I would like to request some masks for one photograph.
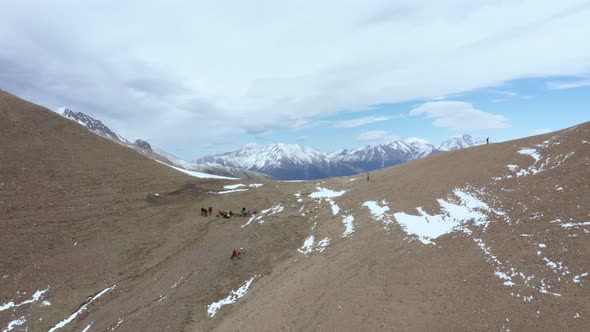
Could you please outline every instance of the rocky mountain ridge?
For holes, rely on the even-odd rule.
[[[77,112],[67,108],[62,108],[61,116],[76,122],[96,134],[114,141],[120,144],[128,147],[150,158],[171,166],[181,168],[190,171],[203,173],[212,175],[247,179],[272,178],[267,175],[235,167],[210,163],[204,164],[195,164],[177,157],[160,149],[153,148],[146,140],[138,139],[133,142],[116,133],[99,120],[96,119],[81,112]]]
[[[232,167],[237,167],[267,174],[282,180],[309,180],[339,176],[346,176],[375,170],[422,158],[445,151],[451,151],[484,144],[485,140],[465,134],[459,137],[453,137],[443,142],[437,147],[425,139],[414,137],[378,145],[368,145],[364,147],[355,149],[344,149],[328,153],[297,144],[289,144],[279,143],[260,147],[248,145],[236,151],[202,157],[193,162],[200,164],[212,163]]]

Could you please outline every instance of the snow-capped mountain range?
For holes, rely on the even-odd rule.
[[[168,165],[194,172],[206,173],[207,174],[228,177],[250,179],[256,179],[263,178],[270,179],[271,176],[253,171],[246,170],[241,168],[210,163],[201,164],[197,164],[184,160],[162,150],[157,148],[153,148],[147,141],[139,139],[133,142],[116,133],[100,121],[89,116],[81,112],[77,112],[63,107],[60,111],[62,116],[76,122],[96,134],[102,136],[122,145],[129,147],[150,158]]]
[[[357,174],[358,171],[338,161],[327,157],[326,153],[307,147],[296,144],[289,144],[279,143],[261,147],[246,146],[240,150],[204,157],[194,161],[199,164],[208,163],[220,164],[225,166],[244,165],[240,167],[271,175],[272,177],[283,180],[304,180]]]
[[[368,145],[364,147],[351,150],[345,149],[327,153],[297,144],[273,144],[261,147],[248,145],[240,150],[203,157],[193,161],[198,164],[212,163],[226,166],[237,167],[267,174],[282,180],[307,180],[338,176],[346,176],[374,170],[395,165],[445,151],[449,151],[484,144],[486,140],[466,135],[459,137],[453,137],[436,146],[424,139],[414,137],[374,146]]]
[[[466,134],[460,137],[454,137],[447,140],[441,143],[438,148],[439,151],[449,151],[461,149],[479,145],[482,145],[486,143],[486,140],[483,138],[475,138]]]
[[[184,160],[152,146],[146,141],[139,139],[133,142],[114,132],[99,120],[93,118],[83,113],[64,108],[61,113],[62,116],[78,123],[94,133],[133,149],[153,159],[171,166],[187,170],[215,175],[242,178],[274,178],[284,180],[307,180],[339,176],[347,176],[391,166],[428,156],[439,152],[455,150],[483,144],[486,140],[466,135],[451,138],[436,146],[425,139],[414,137],[374,146],[368,145],[364,147],[350,150],[346,149],[330,152],[323,152],[302,145],[278,143],[265,146],[248,145],[236,151],[202,157],[192,162]]]

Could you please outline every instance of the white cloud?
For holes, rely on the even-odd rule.
[[[393,117],[379,116],[367,116],[369,117],[364,117],[346,120],[341,120],[333,122],[335,126],[338,127],[350,128],[363,126],[371,123],[385,121],[389,120]]]
[[[434,1],[422,4],[410,0],[324,1],[285,2],[265,1],[202,1],[189,2],[174,0],[164,2],[126,1],[42,1],[5,1],[0,12],[0,87],[33,101],[55,108],[65,105],[103,119],[124,136],[149,138],[158,146],[195,146],[195,142],[211,143],[242,134],[303,128],[312,121],[375,105],[453,95],[461,92],[501,85],[505,81],[529,77],[581,75],[590,70],[590,48],[587,43],[590,26],[588,1],[572,0],[474,1],[470,0]],[[67,13],[67,19],[46,13]]]
[[[509,97],[513,97],[518,96],[518,93],[513,91],[504,90],[496,89],[487,89],[488,92],[492,93]]]
[[[552,129],[548,128],[544,128],[542,129],[538,129],[532,132],[534,133],[531,134],[535,135],[539,135],[548,133],[553,131]]]
[[[436,127],[447,128],[453,130],[476,130],[496,128],[505,128],[510,126],[506,117],[489,113],[473,108],[472,104],[467,102],[453,101],[441,101],[437,102],[428,102],[411,110],[409,116],[420,116],[424,115],[426,119],[434,119],[433,124]]]
[[[305,141],[309,140],[308,139],[308,136],[299,136],[295,138],[295,140],[300,142]]]
[[[590,79],[581,79],[581,80],[554,82],[547,82],[547,87],[550,89],[554,89],[558,90],[563,89],[569,89],[590,86]]]
[[[376,130],[378,131],[369,131],[361,133],[357,138],[358,141],[372,142],[376,143],[380,143],[394,141],[399,139],[400,138],[394,135],[389,132],[381,130]]]

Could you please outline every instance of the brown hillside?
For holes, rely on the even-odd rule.
[[[97,135],[43,108],[0,91],[0,329],[13,326],[15,330],[44,331],[59,327],[58,331],[80,331],[89,326],[91,331],[162,331],[243,330],[247,331],[306,330],[587,330],[590,320],[590,261],[590,210],[590,122],[552,134],[441,154],[371,173],[371,182],[362,176],[295,183],[266,181],[248,188],[249,182],[191,179]],[[255,219],[236,217],[228,219],[198,216],[201,206],[238,211],[242,206],[260,211]],[[460,224],[436,238],[424,239],[408,233],[417,225],[431,232],[438,218]],[[212,316],[210,306],[244,285],[246,280],[252,280],[246,293],[233,304],[224,305]],[[367,200],[390,209],[377,221],[364,204]],[[406,230],[400,224],[405,218],[418,215],[418,206],[430,216],[431,224],[414,218]],[[328,199],[315,197],[320,187],[345,193]],[[242,184],[243,191],[224,192],[223,185]],[[346,234],[345,216],[352,216],[354,229]],[[314,235],[314,246],[306,253],[304,242]],[[540,159],[517,152],[534,148]],[[241,250],[240,258],[229,259],[233,248]]]
[[[46,109],[0,91],[0,258],[0,305],[28,301],[36,291],[47,290],[39,301],[0,310],[0,326],[3,330],[9,323],[24,317],[30,331],[45,331],[73,313],[91,296],[117,283],[116,291],[109,296],[127,295],[127,287],[133,288],[162,271],[171,271],[171,285],[178,279],[176,269],[188,263],[179,263],[184,252],[202,244],[197,240],[207,232],[196,223],[199,207],[195,202],[208,191],[220,185],[186,176],[86,130],[82,127]],[[182,325],[186,315],[170,306],[164,310],[176,310],[172,315],[177,321],[174,326]],[[97,327],[118,323],[116,317],[113,323],[109,319],[93,324]],[[114,312],[138,311],[135,303]],[[74,320],[64,330],[70,330],[82,323]],[[207,200],[207,204],[219,207],[215,198]],[[223,247],[224,258],[232,246]],[[40,306],[42,300],[48,300],[52,305]],[[147,295],[144,290],[138,289],[138,295]]]
[[[552,134],[440,154],[372,173],[369,183],[359,176],[355,182],[345,178],[328,180],[322,185],[332,189],[349,191],[334,200],[344,212],[334,219],[327,210],[319,216],[317,230],[307,230],[317,238],[331,237],[330,246],[323,252],[297,258],[276,268],[277,273],[259,280],[243,300],[220,317],[219,330],[269,331],[280,330],[417,330],[463,331],[514,330],[557,330],[586,331],[590,325],[590,162],[590,122]],[[426,245],[404,231],[393,214],[399,211],[418,216],[417,207],[421,207],[430,215],[440,214],[447,218],[462,212],[442,211],[438,198],[462,207],[468,206],[452,191],[459,188],[484,202],[498,213],[473,209],[484,214],[487,225],[476,226],[468,217],[464,228],[439,237]],[[386,225],[372,218],[368,208],[361,206],[364,201],[384,201],[390,210],[386,215],[393,223]],[[350,237],[342,238],[343,225],[340,221],[345,213],[354,216],[355,232]],[[519,153],[523,148],[534,148],[541,158],[536,164],[532,156]],[[506,165],[517,165],[519,170],[530,170],[530,174],[518,177]],[[430,227],[425,218],[419,221],[425,228]],[[531,167],[541,172],[533,174]],[[307,204],[318,204],[306,199]]]

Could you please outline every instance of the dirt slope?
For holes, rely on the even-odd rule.
[[[0,91],[0,315],[0,328],[35,331],[82,331],[106,331],[115,328],[122,331],[283,330],[554,330],[558,328],[582,330],[589,325],[589,250],[590,217],[589,158],[590,124],[543,136],[446,153],[372,173],[370,182],[363,176],[304,182],[237,182],[189,178],[97,135],[42,108]],[[255,218],[198,216],[201,206],[237,210],[243,207],[260,211]],[[243,286],[242,297],[212,313],[215,304]],[[390,209],[376,218],[363,203],[374,200],[374,206]],[[433,223],[429,224],[410,218],[417,215],[419,206]],[[240,259],[228,259],[233,248],[241,250]],[[439,236],[428,237],[434,226],[441,228]],[[406,218],[414,223],[402,228]],[[446,208],[446,217],[438,216]]]
[[[316,229],[307,228],[316,239],[330,237],[330,245],[322,252],[312,252],[307,257],[300,254],[276,268],[275,273],[259,279],[239,304],[212,318],[219,320],[218,330],[268,331],[283,330],[470,330],[587,330],[590,325],[590,241],[590,122],[554,134],[446,153],[372,173],[369,183],[361,177],[352,183],[348,178],[333,179],[320,184],[326,188],[348,191],[333,201],[342,211],[334,218],[327,204],[307,197],[304,201],[307,207],[319,205],[325,209],[318,216]],[[474,207],[463,223],[463,227],[433,240],[434,244],[425,244],[406,232],[398,223],[406,214],[418,216],[417,207],[422,207],[429,216],[446,215],[447,221],[466,213],[460,209],[471,204],[459,196],[468,194],[488,205],[488,212]],[[380,206],[389,208],[380,221],[372,218],[370,210],[362,205],[365,201],[376,201]],[[347,238],[341,237],[344,227],[341,221],[346,214],[354,217],[355,232]],[[434,228],[423,220],[410,220],[422,224],[426,230]],[[443,212],[441,206],[456,203]],[[539,162],[530,155],[538,152]],[[452,192],[461,188],[458,196]]]
[[[117,144],[89,132],[84,128],[45,109],[0,91],[0,258],[0,328],[5,329],[12,323],[14,330],[46,331],[78,310],[88,298],[112,286],[116,287],[95,301],[62,330],[81,330],[88,316],[89,324],[96,318],[92,330],[99,330],[116,325],[121,315],[131,324],[137,315],[137,326],[145,325],[148,330],[159,330],[163,325],[177,331],[190,315],[190,307],[183,311],[192,302],[168,297],[178,305],[167,303],[161,307],[160,320],[146,320],[154,311],[148,307],[151,292],[158,299],[161,294],[158,284],[170,281],[162,288],[169,289],[184,273],[193,275],[193,279],[185,276],[183,280],[191,290],[186,294],[214,292],[224,279],[222,275],[234,266],[216,266],[219,259],[225,263],[234,242],[232,233],[226,231],[227,225],[207,227],[205,222],[216,218],[198,219],[199,202],[209,190],[219,189],[221,184],[185,176]],[[215,195],[202,202],[219,208],[226,197]],[[148,194],[161,193],[148,201]],[[237,209],[243,202],[238,201],[232,208]],[[217,256],[213,256],[216,246],[220,248]],[[202,284],[191,289],[193,282]],[[199,294],[191,300],[199,301]]]

